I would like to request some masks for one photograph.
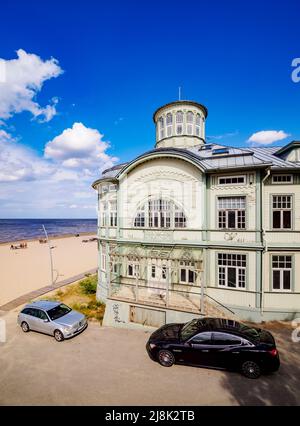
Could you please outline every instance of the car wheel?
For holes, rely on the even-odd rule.
[[[23,323],[22,321],[21,327],[23,331],[24,332],[26,333],[30,331],[30,329],[28,323],[24,321]]]
[[[261,374],[261,370],[258,364],[252,361],[247,361],[242,364],[242,372],[245,377],[252,379],[257,379]]]
[[[158,354],[158,360],[161,365],[166,367],[170,367],[175,363],[175,359],[173,353],[167,350],[160,350]]]
[[[55,330],[54,333],[54,337],[56,341],[60,342],[64,340],[64,337],[61,331],[59,330]]]

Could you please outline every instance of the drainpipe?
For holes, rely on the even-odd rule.
[[[261,237],[261,241],[264,247],[261,258],[261,299],[260,303],[261,315],[263,315],[264,305],[264,300],[263,281],[263,254],[267,252],[268,251],[268,247],[266,239],[265,222],[264,218],[265,214],[264,207],[264,187],[265,181],[269,178],[270,174],[270,167],[266,170],[266,174],[262,180],[261,185],[261,208],[262,222]]]

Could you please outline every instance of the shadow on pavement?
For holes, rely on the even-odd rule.
[[[226,374],[222,380],[222,384],[226,390],[230,392],[232,396],[239,405],[300,405],[300,343],[294,343],[291,339],[291,329],[285,328],[281,330],[270,330],[275,337],[281,360],[281,366],[278,372],[268,375],[262,375],[259,379],[255,380],[248,379],[239,374]]]

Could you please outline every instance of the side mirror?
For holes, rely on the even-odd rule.
[[[50,321],[48,319],[44,319],[44,323],[46,323]]]

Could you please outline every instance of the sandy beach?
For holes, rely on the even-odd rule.
[[[34,240],[27,243],[27,249],[10,250],[10,244],[0,244],[0,306],[8,302],[29,292],[51,284],[51,275],[49,249],[48,244],[40,244],[38,240]],[[82,240],[94,237],[96,235],[80,235],[80,237],[64,237],[51,239],[54,274],[55,281],[61,281],[89,270],[97,267],[97,241],[84,243]]]

